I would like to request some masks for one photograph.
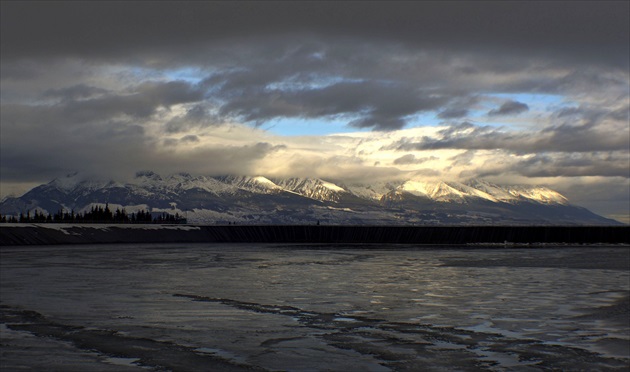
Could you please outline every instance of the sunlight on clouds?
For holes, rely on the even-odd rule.
[[[239,31],[230,39],[215,31],[191,41],[195,34],[144,35],[147,45],[125,45],[135,39],[112,38],[111,44],[75,46],[80,40],[69,41],[58,55],[52,48],[41,54],[40,37],[32,57],[17,55],[9,59],[3,44],[2,59],[2,184],[50,179],[77,170],[111,175],[151,168],[159,172],[221,173],[316,177],[361,180],[411,177],[445,179],[484,177],[503,183],[545,183],[574,195],[594,198],[585,189],[629,190],[624,171],[628,168],[630,81],[627,69],[599,61],[594,49],[568,49],[537,36],[528,41],[546,48],[522,49],[518,43],[477,45],[464,45],[443,32],[408,33],[409,38],[375,38],[349,32],[342,38],[327,32],[243,35],[240,30],[248,25],[234,25]],[[566,22],[561,29],[554,26],[550,33],[563,32],[576,24]],[[195,24],[195,28],[211,27],[212,21]],[[73,34],[50,40],[65,43]],[[419,22],[414,27],[438,27]],[[482,34],[480,40],[494,37],[498,35]],[[582,26],[564,36],[581,32]],[[111,30],[101,35],[107,41]],[[52,36],[60,29],[49,29]]]

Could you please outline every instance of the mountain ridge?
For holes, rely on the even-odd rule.
[[[52,214],[60,210],[84,211],[95,205],[108,203],[131,212],[144,208],[157,213],[172,211],[187,215],[190,223],[217,223],[228,222],[251,223],[309,223],[318,222],[342,224],[460,224],[464,225],[479,224],[549,225],[570,224],[614,225],[620,223],[597,215],[584,208],[572,204],[561,194],[544,186],[498,185],[482,179],[471,179],[463,182],[447,181],[428,181],[417,178],[399,181],[377,182],[370,184],[349,184],[316,178],[281,178],[239,175],[209,176],[178,173],[163,176],[151,171],[137,172],[133,179],[126,182],[96,180],[73,173],[33,188],[22,196],[5,198],[0,204],[0,214],[15,215],[31,210]]]

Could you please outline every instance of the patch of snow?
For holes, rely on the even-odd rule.
[[[494,202],[498,202],[497,198],[486,192],[471,186],[462,183],[454,182],[448,182],[449,186],[462,192],[464,196],[471,197],[479,198],[487,200]]]
[[[64,177],[60,177],[55,179],[49,183],[49,185],[55,187],[60,190],[65,192],[69,192],[73,190],[79,183],[81,181],[78,176],[78,173],[74,172],[76,173],[69,174]]]
[[[197,226],[170,224],[67,224],[48,223],[44,224],[11,224],[17,226],[25,225],[25,226],[46,228],[63,232],[64,234],[71,235],[66,229],[74,228],[75,229],[79,228],[94,229],[105,231],[110,231],[111,228],[131,229],[152,230],[158,230],[162,229],[173,230],[198,230],[201,228]]]
[[[327,206],[327,209],[332,210],[348,212],[356,212],[349,208],[336,208],[331,206]]]
[[[131,205],[124,205],[112,203],[109,203],[108,206],[111,212],[115,213],[116,209],[122,210],[124,209],[127,214],[136,213],[142,210],[147,211],[151,211],[151,208],[147,204]],[[100,207],[105,209],[106,203],[90,203],[83,208],[78,211],[79,213],[83,213],[91,211],[92,207],[96,208]],[[67,211],[71,210],[66,208]]]
[[[265,177],[261,176],[258,176],[253,178],[256,182],[260,184],[265,185],[272,188],[280,188],[279,186],[274,183],[270,180]]]
[[[491,183],[484,180],[477,179],[473,179],[466,182],[465,184],[477,190],[479,190],[491,196],[499,201],[505,202],[509,202],[515,200],[514,195],[510,194],[505,188]]]
[[[169,224],[116,224],[112,225],[109,225],[109,228],[120,228],[131,229],[154,230],[183,230],[187,231],[194,230],[200,230],[200,227],[196,226],[185,225]]]
[[[398,183],[384,182],[378,182],[380,183],[368,184],[353,184],[347,185],[346,189],[351,193],[361,198],[366,199],[375,200],[379,200],[385,195],[400,186]]]
[[[308,198],[320,201],[331,201],[336,202],[339,198],[338,194],[347,192],[346,190],[332,183],[320,179],[302,178],[290,178],[286,179],[275,180],[275,185],[276,184],[286,191],[289,191],[297,193]]]
[[[326,181],[320,180],[320,184],[324,187],[337,192],[347,192],[344,189],[332,183]]]
[[[425,196],[433,200],[445,202],[448,201],[458,201],[464,198],[465,194],[443,182],[427,182],[411,180],[404,183],[400,188],[402,190],[418,196]]]
[[[567,199],[559,193],[549,189],[545,187],[531,187],[516,186],[509,188],[509,192],[513,195],[518,197],[519,196],[527,199],[546,204],[557,204],[568,205],[569,203]]]

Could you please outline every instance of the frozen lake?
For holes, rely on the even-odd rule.
[[[379,371],[402,370],[591,370],[627,370],[630,366],[629,296],[630,292],[630,247],[567,247],[518,249],[356,246],[333,246],[225,244],[167,244],[163,245],[115,245],[0,247],[2,371],[23,369],[76,371],[165,370],[292,370]]]

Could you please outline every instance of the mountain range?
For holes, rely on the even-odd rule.
[[[138,172],[129,182],[103,181],[82,178],[80,174],[71,174],[36,187],[19,197],[6,197],[0,204],[0,214],[15,215],[37,210],[44,213],[55,213],[60,210],[83,212],[96,205],[109,204],[110,209],[123,208],[129,213],[142,210],[158,213],[177,213],[187,217],[189,223],[306,224],[334,224],[435,225],[439,224],[462,225],[613,225],[621,223],[600,216],[584,208],[571,204],[567,198],[557,192],[542,186],[497,185],[482,179],[472,179],[464,182],[411,180],[360,184],[347,184],[314,178],[268,178],[261,176],[207,176],[182,173],[163,176],[151,171]]]

